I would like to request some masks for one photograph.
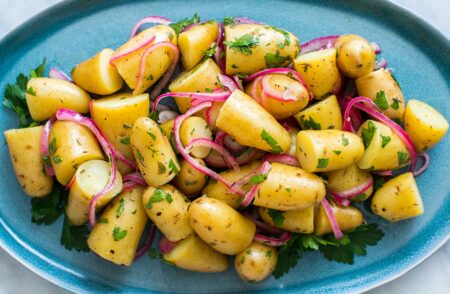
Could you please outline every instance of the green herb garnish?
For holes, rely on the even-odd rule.
[[[290,57],[288,56],[281,56],[278,50],[277,49],[276,54],[268,53],[266,53],[265,58],[266,66],[269,68],[277,68],[282,66],[286,61],[290,59]]]
[[[255,175],[250,178],[249,183],[253,185],[262,183],[263,182],[267,179],[267,175],[263,174],[257,174],[259,175]]]
[[[376,93],[376,98],[374,101],[377,106],[381,109],[383,110],[387,110],[389,108],[389,104],[388,103],[387,98],[384,91],[380,91]]]
[[[259,37],[251,34],[246,34],[237,38],[233,41],[224,41],[223,44],[224,44],[230,48],[243,53],[246,55],[251,55],[252,53],[252,48],[258,45],[259,43]]]
[[[121,139],[120,142],[121,143],[125,145],[130,145],[130,137],[125,137]]]
[[[261,134],[261,138],[271,147],[273,153],[276,153],[278,154],[284,151],[282,149],[276,140],[264,129],[263,130]]]
[[[380,135],[382,139],[382,148],[383,148],[391,141],[391,137],[390,136],[386,136]]]
[[[173,28],[175,31],[177,35],[179,35],[183,29],[192,24],[197,23],[200,21],[200,18],[198,14],[197,13],[191,18],[186,18],[176,23],[169,24],[169,26]]]
[[[63,227],[60,239],[60,243],[68,250],[74,249],[79,252],[89,252],[89,247],[87,243],[87,239],[89,235],[89,230],[87,225],[77,226],[72,225],[68,217],[66,215],[64,219]]]
[[[280,227],[284,222],[285,219],[284,214],[282,211],[280,211],[272,209],[268,209],[268,215],[270,216],[276,227]]]
[[[127,233],[127,230],[121,230],[121,228],[119,227],[114,227],[113,232],[113,237],[114,241],[119,241],[126,237]]]
[[[326,168],[328,166],[329,160],[328,158],[319,158],[318,161],[317,168]]]
[[[368,128],[362,128],[362,134],[361,132],[363,143],[365,148],[368,148],[372,140],[376,130],[377,129],[373,121],[369,121],[368,124]]]
[[[321,130],[321,126],[319,122],[318,124],[313,118],[309,116],[309,119],[305,119],[304,115],[303,117],[302,115],[300,118],[300,124],[302,128],[302,129],[307,130],[311,130],[309,129],[316,130]]]

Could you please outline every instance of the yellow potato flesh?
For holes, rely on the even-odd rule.
[[[303,130],[312,129],[319,129],[323,130],[328,129],[334,129],[341,130],[343,125],[342,118],[341,109],[337,99],[335,95],[331,95],[323,100],[309,107],[304,109],[298,113],[293,116],[297,119]]]

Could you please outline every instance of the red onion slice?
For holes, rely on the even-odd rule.
[[[223,140],[227,135],[227,133],[226,133],[222,130],[218,129],[216,133],[214,142],[220,144],[222,144]]]
[[[142,176],[139,172],[135,172],[128,174],[124,176],[123,177],[123,181],[131,181],[136,183],[142,186],[147,186],[147,184]]]
[[[375,65],[374,70],[379,70],[377,69],[383,68],[385,69],[386,68],[388,64],[387,60],[386,60],[383,58],[382,58],[378,60]]]
[[[326,37],[322,37],[316,38],[302,44],[301,43],[301,48],[300,55],[302,55],[310,52],[317,51],[323,49],[329,48],[333,48],[339,36],[324,36]]]
[[[240,166],[244,165],[256,159],[264,154],[264,152],[260,150],[252,148],[247,149],[249,150],[243,152],[243,153],[236,157],[236,159]],[[225,162],[221,156],[217,155],[213,152],[212,152],[203,160],[209,165],[218,168],[226,168],[227,166]]]
[[[327,198],[323,198],[321,202],[324,208],[331,225],[334,235],[337,240],[341,240],[343,238],[343,234],[340,228],[335,215],[330,205],[326,199]]]
[[[420,153],[418,156],[424,159],[423,163],[421,167],[413,172],[413,175],[416,177],[422,174],[429,166],[430,162],[430,158],[428,154],[426,153]]]
[[[384,177],[390,176],[394,175],[393,174],[392,170],[387,170],[385,171],[373,171],[372,173],[376,175]]]
[[[350,206],[351,203],[350,200],[337,197],[337,196],[330,194],[332,195],[330,195],[333,199],[338,205],[346,207]]]
[[[154,224],[151,224],[150,227],[147,237],[142,247],[136,252],[134,260],[136,260],[142,256],[151,248],[156,232],[156,228]]]
[[[256,184],[252,186],[252,187],[245,195],[240,205],[243,207],[246,207],[251,204],[251,203],[254,199],[257,192],[259,188],[259,184]],[[266,161],[267,162],[263,162],[263,163],[259,169],[259,170],[258,174],[263,175],[267,175],[270,171],[271,167],[270,163]],[[234,192],[234,187],[233,190]]]
[[[269,82],[270,76],[266,75],[262,78],[261,83],[261,89],[264,94],[269,97],[277,101],[286,103],[293,102],[297,101],[296,97],[292,96],[289,88],[284,92],[282,96],[279,95],[279,92],[275,91]]]
[[[56,68],[51,68],[49,73],[49,77],[51,78],[63,80],[70,82],[73,82],[71,78],[66,74],[62,71]]]
[[[274,162],[292,166],[299,167],[300,167],[300,165],[297,157],[287,154],[267,154],[263,156],[262,161],[267,161],[271,163]]]
[[[332,195],[343,199],[351,199],[365,192],[366,191],[373,185],[374,181],[372,177],[370,177],[367,181],[358,186],[345,191],[335,192],[331,192]]]
[[[208,139],[204,138],[197,138],[192,140],[188,143],[184,149],[185,152],[189,154],[192,149],[193,148],[199,146],[211,148],[213,150],[217,152],[224,158],[225,162],[229,164],[235,171],[239,171],[239,165],[235,158],[230,154],[228,150],[221,145],[218,144]]]
[[[290,238],[291,240],[291,235],[289,232],[285,232],[278,238],[274,238],[266,236],[260,234],[256,234],[253,240],[259,243],[271,246],[280,246],[284,245],[289,242]]]
[[[224,31],[223,24],[219,23],[218,26],[218,35],[216,41],[216,50],[214,54],[214,59],[217,65],[221,68],[222,59],[223,45],[224,35]]]
[[[133,181],[124,181],[123,183],[122,192],[128,191],[137,187],[141,185]]]
[[[76,175],[74,175],[65,188],[66,191],[70,190],[70,189],[75,182],[76,180]]]
[[[232,92],[237,89],[238,89],[238,87],[235,81],[231,78],[223,74],[218,73],[220,74],[217,75],[219,80],[221,84],[225,87],[231,92]]]
[[[243,214],[248,218],[254,223],[255,223],[256,227],[267,233],[272,234],[280,234],[282,231],[275,227],[273,227],[261,221],[260,221],[254,217],[249,213],[247,211]]]
[[[370,44],[373,49],[375,54],[377,54],[377,55],[381,53],[381,48],[378,43],[374,42],[370,42]]]
[[[44,162],[45,173],[49,176],[53,176],[55,175],[51,162],[50,156],[51,156],[49,148],[49,140],[51,128],[54,123],[57,119],[53,117],[46,122],[42,131],[40,144],[41,154],[42,158]]]
[[[170,252],[174,249],[177,244],[176,242],[172,242],[167,239],[166,237],[162,237],[160,240],[159,244],[159,248],[161,252],[161,253],[165,254]]]
[[[240,89],[242,91],[244,91],[244,88],[240,79],[237,75],[235,75],[232,77],[236,84],[239,90]]]
[[[149,23],[154,24],[168,25],[172,23],[173,22],[169,19],[165,17],[161,16],[148,16],[138,21],[133,28],[131,33],[130,35],[130,39],[134,37],[138,32],[142,25]]]
[[[116,55],[115,52],[111,57],[109,63],[112,65],[114,65],[114,61],[118,59],[122,58],[139,50],[150,44],[155,40],[155,36],[151,36],[151,38],[147,40],[144,40],[144,42],[140,44],[133,48],[131,48],[121,53]]]
[[[185,98],[196,99],[203,102],[207,101],[212,102],[221,102],[226,101],[226,100],[231,94],[231,92],[227,91],[223,91],[225,92],[208,93],[186,92],[169,92],[158,96],[153,105],[152,111],[156,111],[158,105],[162,99],[169,97],[176,97]]]

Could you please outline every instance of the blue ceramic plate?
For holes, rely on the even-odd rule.
[[[210,18],[220,19],[225,16],[247,16],[291,31],[303,41],[319,36],[355,33],[380,43],[383,49],[382,56],[389,61],[389,66],[393,68],[406,96],[418,98],[432,105],[449,118],[450,43],[444,36],[414,15],[388,2],[367,0],[351,1],[292,1],[230,0],[221,2],[211,1],[120,1],[81,0],[64,2],[40,14],[9,34],[0,44],[0,92],[3,93],[6,83],[13,82],[18,73],[26,72],[47,57],[51,65],[69,72],[74,65],[106,47],[116,48],[126,40],[134,23],[142,17],[149,15],[162,15],[178,20],[197,12],[205,19]],[[71,252],[58,245],[62,222],[46,227],[30,223],[30,199],[23,194],[12,171],[6,145],[0,143],[0,159],[2,163],[0,181],[0,245],[22,263],[49,280],[67,289],[79,292],[105,291],[201,293],[249,291],[284,292],[353,292],[366,290],[397,277],[425,259],[448,239],[450,232],[450,182],[448,177],[450,162],[450,141],[448,136],[430,152],[432,160],[429,170],[417,179],[426,210],[424,216],[391,225],[368,214],[368,221],[378,221],[387,236],[375,247],[370,247],[367,256],[357,258],[354,266],[328,262],[318,254],[307,254],[296,268],[279,280],[271,278],[259,284],[242,283],[231,268],[226,274],[201,274],[179,270],[166,264],[146,258],[140,259],[130,268],[116,266],[91,254]],[[2,131],[17,126],[17,120],[11,112],[1,108],[0,123]]]

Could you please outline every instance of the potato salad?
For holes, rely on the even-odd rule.
[[[367,215],[376,214],[379,223],[404,221],[422,215],[425,210],[416,180],[428,167],[430,158],[427,152],[443,138],[449,127],[445,118],[431,105],[414,98],[406,97],[387,61],[381,57],[381,47],[375,41],[353,34],[319,37],[306,42],[287,30],[244,17],[225,17],[222,21],[210,20],[200,21],[199,15],[176,22],[160,15],[140,19],[118,48],[99,48],[90,58],[67,66],[73,68],[69,75],[56,68],[46,69],[46,60],[28,75],[19,74],[16,84],[7,84],[3,104],[19,116],[20,127],[4,132],[14,172],[25,194],[31,197],[31,220],[38,225],[50,225],[60,217],[64,218],[60,242],[67,250],[92,251],[92,258],[102,258],[118,265],[130,266],[135,262],[155,263],[159,260],[184,270],[209,273],[225,272],[231,265],[242,280],[253,283],[262,281],[272,275],[276,278],[283,276],[309,251],[319,251],[327,260],[351,264],[385,236],[376,223],[366,223]],[[408,75],[397,67],[395,74]],[[58,62],[47,55],[50,64]]]

